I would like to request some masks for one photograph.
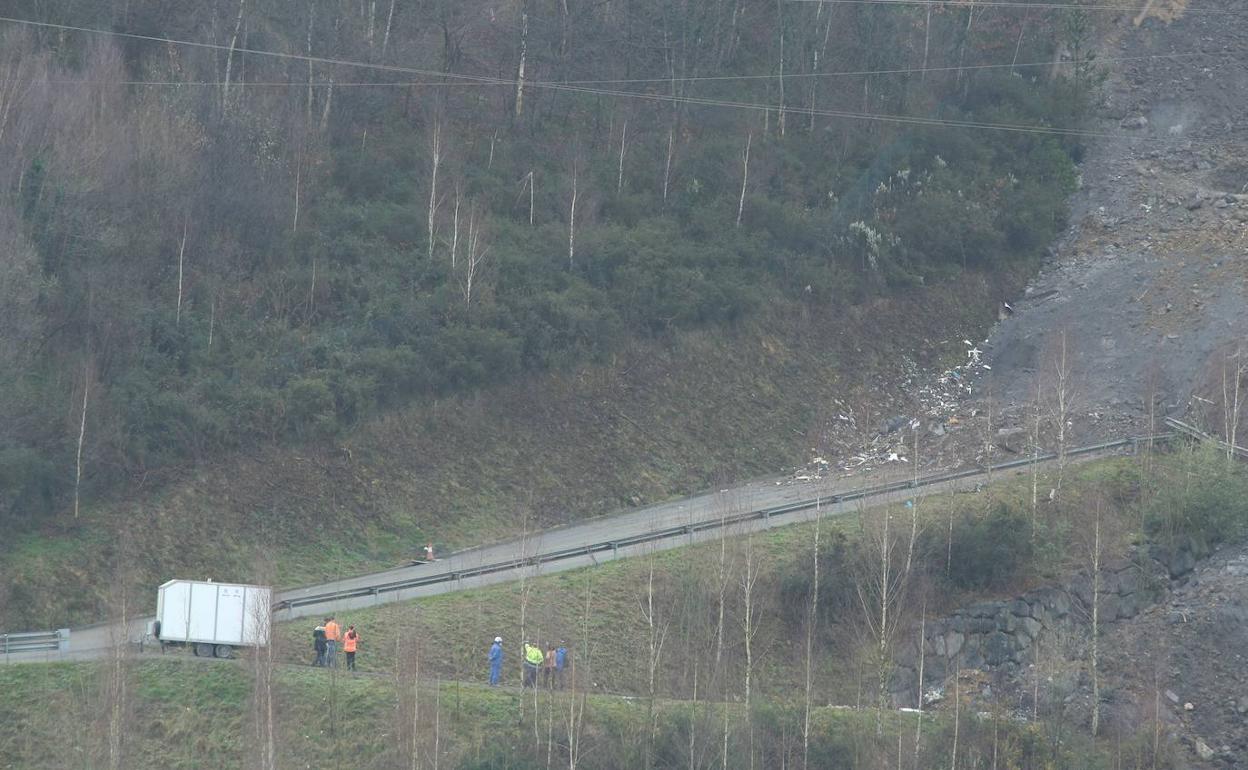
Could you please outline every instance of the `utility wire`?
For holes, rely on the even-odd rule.
[[[526,84],[534,88],[594,95],[759,111],[784,111],[788,113],[906,125],[997,130],[1021,133],[1115,139],[1136,139],[1129,135],[1079,129],[1037,125],[1015,124],[832,110],[818,110],[796,106],[742,102],[718,99],[600,88],[548,81],[534,81]],[[328,65],[396,72],[488,85],[516,85],[516,80],[493,77],[441,72],[418,68],[230,46],[220,44],[181,40],[153,35],[145,35],[0,16],[0,22],[125,38],[172,45],[177,45]]]
[[[1145,9],[1141,6],[1044,2],[1027,2],[1020,0],[962,0],[958,1],[940,0],[786,0],[790,2],[836,5],[862,5],[929,6],[958,8],[965,7],[991,7],[1050,10],[1071,9],[1076,10],[1130,12],[1137,13]],[[1243,15],[1245,11],[1230,9],[1198,8],[1187,7],[1181,10],[1182,14],[1206,14]]]
[[[1053,60],[1031,62],[979,64],[975,65],[901,68],[866,70],[840,70],[823,72],[780,74],[757,74],[614,79],[548,80],[527,81],[526,86],[659,84],[764,80],[871,76],[890,75],[909,75],[961,71],[977,71],[999,69],[1021,69],[1054,66]],[[333,87],[426,87],[515,86],[514,79],[489,82],[398,81],[370,82],[333,82]],[[215,80],[182,81],[176,80],[129,80],[107,81],[79,79],[58,79],[44,82],[55,84],[113,85],[134,86],[222,86],[225,81]],[[1205,57],[1213,59],[1234,57],[1232,52],[1207,53],[1203,52],[1191,52],[1120,57],[1095,58],[1094,64]],[[283,87],[306,88],[310,85],[305,81],[249,81],[231,82],[230,87]],[[313,82],[312,86],[318,88],[330,87],[329,82]],[[1061,65],[1071,62],[1057,62]]]

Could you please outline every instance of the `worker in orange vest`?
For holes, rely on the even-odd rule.
[[[343,649],[346,655],[346,670],[355,672],[355,658],[359,637],[354,625],[349,625],[344,635]]]
[[[326,647],[326,666],[332,668],[336,666],[336,648],[341,635],[341,628],[333,616],[326,618],[325,625]]]

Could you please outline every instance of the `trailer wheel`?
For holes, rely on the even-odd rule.
[[[211,643],[201,642],[196,642],[193,647],[193,651],[196,656],[203,657],[213,657],[213,646]]]
[[[234,657],[234,650],[232,646],[224,644],[219,644],[215,646],[215,657],[222,659],[229,659]]]

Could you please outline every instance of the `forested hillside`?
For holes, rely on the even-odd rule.
[[[1062,223],[1064,196],[1073,188],[1078,120],[1092,74],[1086,63],[1086,20],[1056,10],[741,0],[454,0],[214,0],[0,1],[0,15],[39,24],[0,23],[0,519],[11,523],[72,514],[96,496],[259,443],[326,440],[391,407],[608,358],[626,342],[812,308],[843,307],[877,295],[1036,258]],[[1050,67],[1059,46],[1076,59],[1072,66]]]

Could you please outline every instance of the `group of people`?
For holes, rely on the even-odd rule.
[[[542,652],[541,647],[525,641],[522,648],[522,687],[537,687],[540,671],[543,686],[550,689],[562,689],[564,685],[569,653],[565,642],[561,641],[558,646],[548,643],[546,653]],[[490,668],[489,682],[490,686],[496,686],[501,682],[503,655],[502,638],[496,636],[487,656]]]
[[[334,668],[337,664],[337,652],[340,640],[345,654],[347,671],[355,671],[355,659],[359,642],[359,635],[354,625],[349,625],[344,633],[334,617],[330,615],[313,629],[313,643],[315,655],[312,666]]]
[[[524,641],[522,649],[522,686],[536,688],[540,677],[542,686],[549,689],[563,689],[565,685],[565,673],[568,667],[570,654],[565,642],[560,641],[558,645],[548,644],[544,653],[539,645]],[[313,629],[313,643],[315,655],[311,666],[318,667],[335,668],[338,664],[337,655],[340,647],[345,656],[345,668],[349,671],[356,671],[355,661],[360,637],[354,625],[348,625],[344,632],[334,616],[328,616]],[[495,637],[488,654],[489,668],[489,685],[494,686],[500,685],[504,653],[502,637]]]

